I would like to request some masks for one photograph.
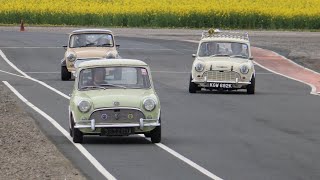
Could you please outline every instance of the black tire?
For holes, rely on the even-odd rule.
[[[247,86],[247,94],[255,94],[255,77],[253,76],[252,75],[251,84]]]
[[[73,133],[72,130],[74,126],[74,122],[72,118],[72,117],[71,115],[70,119],[71,117],[70,122],[71,120],[70,124],[71,128],[69,128],[69,133],[71,137],[73,137]]]
[[[197,84],[196,84],[192,82],[192,77],[190,74],[189,88],[189,93],[197,93],[195,92],[200,90],[200,89]]]
[[[150,132],[146,132],[145,134],[144,132],[145,137],[150,138],[151,136]]]
[[[160,143],[161,139],[161,126],[162,125],[158,126],[154,129],[151,131],[150,132],[151,142],[154,143]]]
[[[79,129],[75,128],[72,129],[73,141],[75,143],[82,143],[83,141],[83,134]]]
[[[66,81],[71,79],[71,72],[69,72],[66,66],[61,66],[61,79],[62,81]]]

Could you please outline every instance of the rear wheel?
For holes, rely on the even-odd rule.
[[[247,94],[255,94],[255,77],[253,76],[252,75],[251,84],[247,86]]]
[[[195,92],[200,90],[200,89],[197,84],[196,85],[193,81],[192,83],[192,77],[190,74],[189,88],[189,93],[197,93]]]
[[[66,66],[61,66],[61,80],[66,81],[71,79],[71,72],[69,72]]]

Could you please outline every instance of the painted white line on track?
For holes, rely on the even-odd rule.
[[[189,159],[182,155],[165,145],[161,143],[155,143],[155,145],[156,145],[162,149],[166,151],[177,158],[186,163],[192,167],[199,171],[210,178],[216,180],[224,180],[219,177],[215,175],[209,171],[195,163]],[[140,135],[139,136],[144,137],[146,136],[142,135],[138,134]],[[146,138],[147,140],[152,141],[150,140]]]
[[[103,176],[110,180],[115,180],[116,178],[109,173],[90,153],[80,144],[74,143],[68,132],[62,127],[61,127],[59,123],[58,123],[51,117],[30,102],[24,97],[12,86],[6,81],[2,81],[18,98],[34,110],[45,118],[69,140],[91,163],[96,167],[98,171],[102,173]]]
[[[44,86],[60,95],[68,99],[69,99],[71,98],[60,91],[50,86],[43,82],[33,78],[28,75],[24,72],[22,71],[13,64],[6,56],[2,51],[0,48],[0,56],[14,69],[27,78]]]
[[[209,171],[187,158],[165,145],[161,143],[156,143],[156,145],[169,153],[184,162],[200,172],[210,178],[216,180],[222,180],[221,178],[215,175]],[[57,125],[57,127],[61,128],[60,132],[61,132],[70,140],[68,132],[61,127],[57,122],[38,108],[36,107],[28,101],[7,82],[3,82],[10,88],[11,86],[11,90],[15,90],[15,94],[21,99],[25,100],[24,102],[34,109],[39,113],[45,117],[49,118],[48,120],[55,125]],[[6,62],[13,67],[19,72],[29,77],[27,78],[30,79],[40,84],[57,93],[63,97],[70,99],[70,97],[66,95],[54,88],[48,85],[43,82],[36,79],[32,78],[19,69],[12,63],[7,59],[3,52],[0,49],[0,54],[2,58],[6,58]],[[87,150],[81,145],[81,147],[85,150],[91,155],[90,159],[86,156],[89,160],[92,163],[91,159],[92,160],[97,163],[99,163],[99,165],[97,164],[93,164],[98,170],[102,173],[99,169],[103,168],[106,171],[103,173],[107,172],[113,177],[110,173],[106,170],[104,168]],[[73,143],[76,146],[81,144],[78,144],[77,144]],[[145,136],[141,135],[139,136],[143,137]]]
[[[310,86],[311,87],[311,91],[310,94],[320,96],[320,93],[319,95],[316,91],[316,87],[315,86],[311,84],[298,79],[296,79],[292,77],[290,77],[288,76],[274,71],[256,62],[254,62],[254,63],[262,68],[263,68],[275,74],[285,77],[289,79],[294,80],[299,82]]]
[[[23,78],[30,79],[24,76],[13,73],[11,73],[6,71],[0,70],[0,72],[4,73],[15,76]]]
[[[63,49],[62,45],[61,47],[53,47],[55,46],[49,47],[44,47],[46,46],[40,47],[22,47],[16,46],[18,47],[0,47],[2,49],[56,49],[60,48]]]
[[[27,74],[58,74],[62,72],[60,72],[56,71],[58,72],[24,72]]]

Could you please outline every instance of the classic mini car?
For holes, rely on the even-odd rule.
[[[255,94],[255,71],[250,49],[250,45],[249,38],[247,33],[242,33],[209,29],[211,30],[203,32],[198,48],[197,54],[193,54],[194,59],[191,72],[189,86],[189,93],[195,93],[203,89],[216,90],[222,91],[229,90],[246,89],[248,94]]]
[[[80,64],[76,71],[74,88],[70,99],[69,110],[69,117],[70,133],[75,143],[82,143],[84,135],[117,136],[126,136],[134,134],[143,134],[147,137],[150,137],[153,143],[157,143],[161,141],[161,132],[160,101],[154,89],[149,67],[147,64],[139,60],[127,59],[102,59],[100,60],[93,60],[84,62]]]
[[[95,59],[106,58],[119,58],[119,55],[117,49],[120,45],[115,45],[115,42],[113,34],[110,30],[98,29],[83,29],[81,30],[76,30],[72,32],[69,36],[68,44],[67,46],[63,46],[66,50],[64,57],[61,61],[61,80],[70,80],[75,71],[76,67],[74,67],[84,61]]]

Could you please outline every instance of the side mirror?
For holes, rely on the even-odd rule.
[[[67,50],[67,45],[63,45],[65,46],[61,46],[66,50]]]
[[[250,59],[248,60],[254,60],[253,56],[252,56],[248,58]]]
[[[192,54],[192,57],[196,57],[196,54]]]
[[[120,47],[121,46],[117,44],[116,47],[116,49],[119,49]]]

